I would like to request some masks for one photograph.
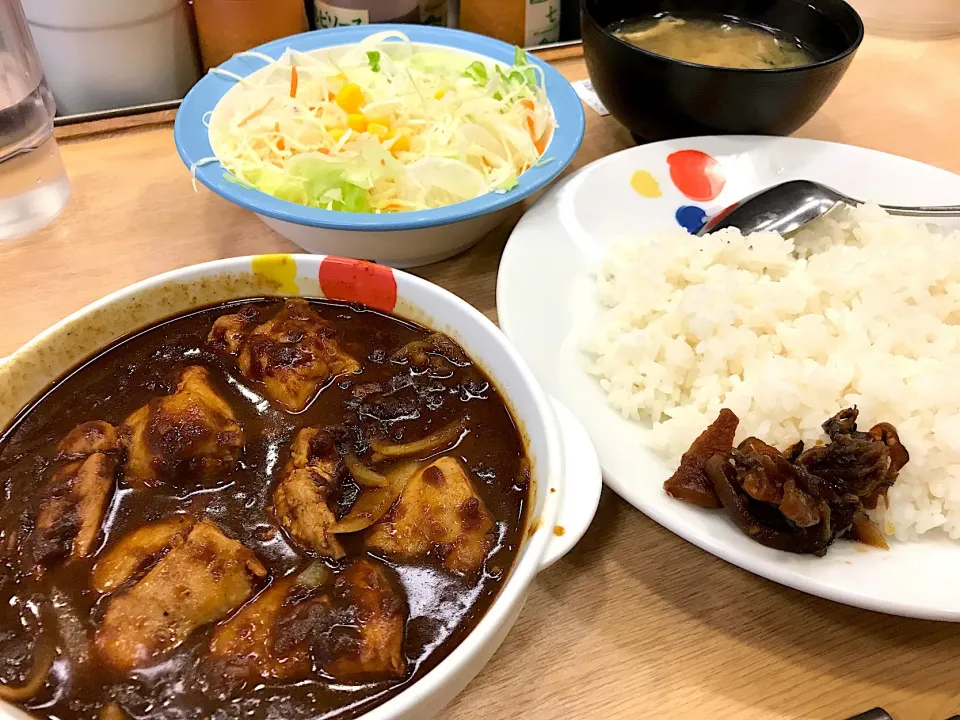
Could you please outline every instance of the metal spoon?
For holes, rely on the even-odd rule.
[[[727,227],[737,227],[744,235],[760,231],[770,231],[785,235],[797,230],[841,205],[860,205],[863,201],[856,200],[820,183],[803,180],[794,180],[777,185],[749,196],[707,221],[696,235],[700,236]],[[919,217],[960,217],[960,206],[909,207],[881,205],[891,215]]]

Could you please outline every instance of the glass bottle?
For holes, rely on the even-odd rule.
[[[53,133],[54,100],[45,80],[33,41],[19,0],[0,0],[0,240],[23,236],[46,225],[65,207],[70,195],[70,186]]]

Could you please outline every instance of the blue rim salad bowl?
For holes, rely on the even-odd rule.
[[[411,25],[376,25],[343,27],[305,33],[267,43],[246,54],[235,56],[201,79],[187,94],[176,117],[174,136],[180,157],[199,182],[228,201],[254,212],[268,225],[307,251],[373,260],[396,267],[411,267],[445,259],[475,244],[504,219],[504,211],[554,181],[571,162],[583,139],[585,120],[580,100],[566,79],[544,62],[528,54],[527,62],[542,71],[543,85],[556,125],[539,162],[518,176],[511,190],[488,192],[475,198],[437,208],[396,212],[351,212],[302,205],[270,195],[234,178],[215,158],[207,123],[217,105],[236,84],[236,76],[246,77],[269,64],[253,52],[278,60],[287,49],[304,52],[355,45],[372,34],[388,31],[402,32],[415,47],[433,46],[479,57],[506,67],[513,65],[518,51],[515,47],[494,39],[454,29]]]

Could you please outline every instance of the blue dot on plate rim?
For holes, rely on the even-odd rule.
[[[690,233],[694,234],[700,230],[706,222],[707,218],[706,212],[700,207],[689,205],[683,205],[678,208],[675,215],[677,222]]]

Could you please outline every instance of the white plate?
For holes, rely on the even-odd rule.
[[[632,148],[594,162],[551,189],[522,217],[504,252],[498,277],[497,302],[501,326],[548,391],[563,402],[583,422],[597,447],[607,483],[627,501],[670,530],[711,553],[752,572],[788,586],[846,604],[911,617],[960,621],[960,546],[944,539],[892,544],[889,553],[839,540],[822,559],[771,550],[747,538],[720,512],[703,510],[669,498],[661,488],[670,470],[646,446],[647,427],[624,419],[608,406],[598,384],[582,370],[582,359],[576,348],[576,327],[589,322],[597,308],[587,270],[614,237],[675,225],[678,206],[694,206],[713,214],[739,198],[778,182],[802,178],[821,181],[855,197],[893,204],[957,204],[960,197],[960,176],[913,161],[866,149],[803,139],[728,136],[676,140]],[[702,198],[724,185],[715,199],[694,201],[683,195],[672,180],[668,159],[675,152],[693,149],[709,154],[718,164],[711,173],[713,183],[692,192]],[[649,172],[659,185],[660,197],[642,197],[630,184],[637,170]]]

